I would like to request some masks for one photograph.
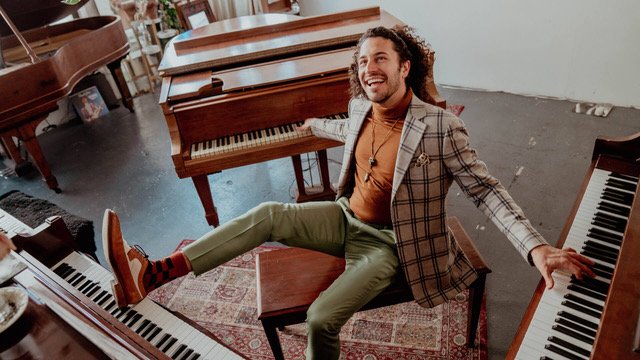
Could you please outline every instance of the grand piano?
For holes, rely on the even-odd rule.
[[[120,61],[128,54],[129,45],[119,18],[115,16],[102,16],[78,19],[55,25],[50,24],[74,12],[89,0],[82,0],[75,6],[64,5],[58,0],[0,0],[0,89],[0,136],[5,150],[18,167],[26,163],[11,137],[17,138],[22,141],[49,188],[60,191],[57,180],[50,169],[35,135],[36,128],[49,114],[57,109],[57,101],[69,94],[81,79],[106,65],[115,79],[122,96],[123,104],[133,112],[133,102],[120,68]]]
[[[207,176],[222,170],[288,156],[292,157],[298,192],[297,201],[335,198],[329,182],[326,149],[341,144],[334,141],[316,138],[310,133],[298,133],[293,126],[309,117],[341,118],[347,116],[349,80],[348,69],[351,64],[355,45],[362,34],[370,27],[403,25],[401,21],[378,8],[368,8],[332,14],[309,17],[281,14],[264,14],[224,20],[182,34],[169,41],[159,68],[163,79],[159,101],[167,122],[171,143],[171,157],[179,177],[192,179],[203,206],[208,224],[217,226],[219,221]],[[317,192],[306,191],[299,154],[317,151],[321,183]],[[445,103],[438,94],[430,70],[426,100],[444,107]]]
[[[638,260],[640,249],[640,138],[638,134],[620,138],[597,138],[591,164],[575,203],[558,242],[558,247],[571,247],[596,263],[593,269],[597,276],[580,280],[563,272],[552,273],[555,283],[554,289],[546,289],[543,279],[539,283],[510,348],[506,358],[523,360],[556,359],[584,360],[589,359],[611,359],[640,360],[640,266]]]
[[[71,234],[60,217],[52,217],[34,230],[0,208],[0,230],[12,238],[19,251],[12,254],[17,264],[11,267],[17,269],[11,278],[0,286],[12,286],[24,289],[29,293],[29,303],[23,316],[0,335],[0,359],[126,359],[241,360],[244,356],[226,347],[223,342],[194,322],[157,304],[148,298],[137,304],[120,309],[116,306],[110,284],[113,277],[111,273],[87,256],[73,249]]]

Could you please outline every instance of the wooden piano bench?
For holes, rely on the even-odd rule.
[[[344,270],[344,259],[305,249],[290,248],[259,253],[256,259],[258,317],[262,324],[274,356],[276,360],[284,360],[281,346],[276,328],[282,330],[284,326],[301,323],[306,320],[306,312],[312,302],[316,299],[320,292],[326,289]],[[470,310],[468,314],[467,340],[470,347],[474,345],[487,273],[491,272],[457,218],[448,218],[448,224],[457,243],[469,259],[479,275],[478,279],[469,287]],[[367,304],[360,310],[366,310],[413,301],[413,296],[408,286],[403,282],[391,286]]]

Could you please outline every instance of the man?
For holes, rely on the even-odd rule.
[[[113,212],[106,211],[103,233],[105,251],[117,278],[115,289],[120,305],[139,301],[151,290],[167,281],[192,271],[197,275],[213,268],[267,241],[277,241],[287,245],[312,249],[346,258],[346,270],[312,305],[307,314],[307,359],[339,359],[339,331],[352,314],[401,276],[405,277],[417,302],[423,306],[432,307],[450,299],[470,285],[478,276],[451,237],[446,225],[445,197],[453,180],[506,235],[522,255],[540,270],[549,287],[554,286],[550,273],[557,269],[567,270],[579,277],[594,275],[588,267],[593,262],[571,250],[559,250],[548,245],[526,218],[499,182],[490,176],[484,163],[477,159],[475,151],[469,147],[467,132],[461,120],[450,113],[421,101],[413,93],[422,94],[428,61],[428,55],[424,42],[413,36],[410,29],[373,28],[367,31],[358,44],[351,70],[352,99],[347,120],[308,119],[301,128],[311,128],[315,135],[339,140],[346,143],[336,202],[317,202],[298,204],[265,203],[210,232],[194,243],[167,258],[152,263],[122,239],[118,220]]]

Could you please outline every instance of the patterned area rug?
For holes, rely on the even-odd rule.
[[[382,360],[453,359],[487,360],[487,344],[486,311],[483,303],[475,348],[466,347],[467,293],[463,291],[455,300],[431,309],[422,308],[413,302],[357,313],[343,328],[341,334],[342,351],[341,360]],[[149,296],[159,303],[192,319],[214,334],[227,345],[253,360],[274,359],[261,325],[257,319],[256,298],[255,255],[260,252],[278,249],[274,247],[262,246],[198,277],[190,275],[174,281],[152,292]],[[304,359],[306,340],[304,324],[286,327],[280,334],[285,359]],[[191,241],[186,240],[180,244],[179,249]]]

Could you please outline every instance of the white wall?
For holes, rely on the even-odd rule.
[[[491,0],[475,1],[395,0],[380,1],[304,0],[300,4],[303,11],[323,13],[350,9],[382,3],[382,8],[418,30],[433,46],[436,52],[435,79],[437,83],[472,88],[585,101],[605,102],[620,106],[640,107],[640,1],[634,0],[601,1],[595,0],[577,0],[557,1],[549,0],[527,1]]]

